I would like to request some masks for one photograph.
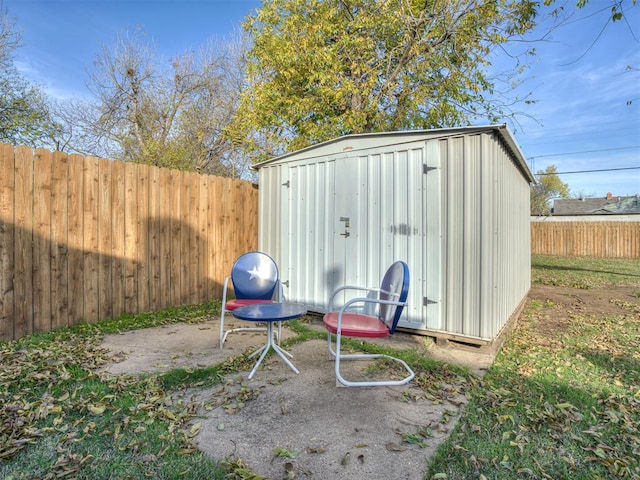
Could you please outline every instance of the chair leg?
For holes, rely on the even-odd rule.
[[[224,328],[224,321],[226,310],[224,303],[223,304],[221,310],[220,318],[219,339],[219,348],[223,349],[223,345],[226,339],[226,337],[229,332],[225,333]]]
[[[336,346],[334,351],[332,347],[331,336],[329,332],[328,337],[328,349],[331,356],[335,359],[334,364],[334,368],[337,381],[346,386],[351,387],[380,386],[394,386],[405,385],[414,378],[415,374],[405,361],[398,358],[383,354],[341,354],[341,336],[336,334]],[[376,358],[386,358],[402,365],[407,372],[407,376],[399,380],[363,381],[350,381],[344,378],[340,370],[340,366],[341,360],[353,360],[374,359]]]
[[[227,333],[224,332],[224,323],[226,311],[227,293],[228,287],[231,277],[227,276],[223,283],[223,288],[221,306],[220,322],[219,335],[219,347],[222,349],[225,341]]]

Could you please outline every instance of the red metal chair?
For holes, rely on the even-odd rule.
[[[407,383],[414,378],[414,373],[407,363],[398,358],[383,354],[346,354],[341,352],[341,340],[343,336],[365,338],[383,338],[393,334],[406,303],[409,285],[409,270],[406,262],[398,261],[390,266],[384,276],[380,288],[370,288],[347,285],[337,288],[332,294],[330,299],[328,313],[324,315],[323,322],[328,332],[328,351],[335,360],[335,372],[337,380],[345,386],[385,386],[402,385]],[[361,381],[348,381],[341,375],[340,366],[342,360],[372,359],[373,358],[386,358],[397,362],[405,368],[407,376],[399,380]],[[337,294],[348,290],[359,290],[375,296],[358,297],[347,300],[343,306],[338,308],[334,307],[334,302]],[[377,315],[370,315],[353,311],[354,306],[359,306],[362,311],[367,305],[376,307]],[[332,334],[335,334],[335,351],[332,347]]]
[[[267,331],[267,327],[240,327],[227,330],[224,329],[225,314],[242,306],[264,303],[278,303],[282,301],[283,297],[278,268],[274,260],[268,255],[262,252],[255,251],[242,254],[235,262],[231,271],[231,275],[225,278],[223,288],[222,305],[220,317],[220,349],[230,333],[240,331]],[[231,299],[227,298],[230,280],[233,286],[235,298]],[[279,321],[276,336],[279,342],[281,331],[281,325]]]

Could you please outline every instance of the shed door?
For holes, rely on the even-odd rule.
[[[325,311],[330,294],[334,288],[345,284],[377,287],[387,267],[396,260],[404,260],[409,264],[411,278],[408,307],[403,315],[401,326],[420,329],[439,324],[440,298],[440,217],[439,156],[436,143],[415,142],[401,147],[393,146],[354,152],[345,152],[306,162],[293,163],[283,173],[282,184],[289,197],[287,202],[283,202],[282,256],[280,260],[285,280],[288,280],[287,299],[307,305],[310,310]],[[425,173],[427,164],[435,169]]]
[[[405,260],[410,268],[410,281],[409,304],[401,320],[401,325],[408,328],[424,329],[428,325],[439,325],[440,299],[440,222],[439,157],[436,143],[433,149],[423,142],[407,145],[372,149],[336,159],[335,166],[333,228],[333,254],[335,278],[334,286],[345,284],[354,285],[377,286],[389,265],[397,260]]]

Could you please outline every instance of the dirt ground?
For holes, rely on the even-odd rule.
[[[583,289],[563,287],[535,285],[531,290],[528,296],[529,301],[538,301],[549,304],[552,308],[553,314],[539,319],[536,325],[536,330],[542,342],[546,338],[553,340],[557,339],[569,327],[572,316],[588,314],[600,316],[625,314],[629,311],[622,308],[619,302],[627,302],[640,305],[639,290],[638,286],[616,286],[605,289]]]
[[[333,363],[328,354],[326,341],[313,340],[292,346],[293,362],[300,372],[297,376],[276,354],[268,357],[251,381],[247,380],[248,370],[226,378],[224,384],[212,389],[188,392],[185,401],[198,402],[200,406],[200,429],[196,439],[201,450],[215,459],[239,459],[255,473],[269,479],[289,479],[302,478],[354,480],[423,479],[426,463],[454,426],[467,399],[453,387],[441,398],[430,400],[412,383],[402,387],[349,388],[336,386]],[[182,324],[106,336],[102,345],[112,351],[114,362],[107,369],[113,375],[164,371],[179,367],[201,367],[219,363],[227,357],[257,348],[264,343],[264,333],[231,333],[222,350],[218,348],[218,318],[199,324]],[[552,302],[555,314],[537,325],[541,335],[551,337],[568,325],[568,320],[573,313],[609,314],[622,312],[613,299],[639,303],[634,288],[619,287],[612,290],[584,290],[556,287],[534,286],[530,291],[529,300]],[[411,348],[437,360],[464,366],[481,376],[490,366],[495,356],[495,347],[476,348],[454,344],[439,348],[431,338],[397,332],[392,338],[383,340],[398,348]],[[416,432],[429,430],[431,435],[422,445],[402,443],[402,435]],[[360,368],[351,366],[349,372],[357,376],[364,374]],[[314,328],[323,329],[317,318],[310,323]],[[292,334],[284,328],[284,338]]]

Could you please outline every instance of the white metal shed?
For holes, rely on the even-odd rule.
[[[337,286],[345,284],[374,286],[378,284],[386,268],[395,260],[404,260],[409,264],[411,277],[408,306],[399,325],[420,333],[480,344],[491,343],[518,309],[530,289],[530,250],[529,199],[530,183],[535,180],[513,136],[505,125],[350,135],[319,144],[255,165],[259,172],[259,248],[273,256],[279,264],[286,299],[306,305],[310,311],[325,312],[330,292]]]

